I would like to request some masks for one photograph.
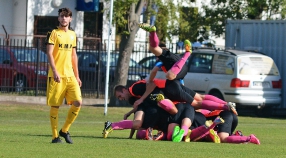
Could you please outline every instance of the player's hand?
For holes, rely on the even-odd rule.
[[[130,115],[130,113],[127,113],[125,114],[123,119],[126,120]]]
[[[57,71],[53,71],[54,81],[60,83],[61,78]]]
[[[76,77],[78,83],[80,87],[82,86],[82,82],[79,77]]]

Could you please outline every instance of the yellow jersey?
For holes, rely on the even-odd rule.
[[[60,29],[57,26],[57,28],[52,30],[52,31],[47,33],[47,35],[46,44],[50,44],[54,45],[53,56],[57,72],[59,73],[60,77],[69,77],[74,76],[74,74],[72,66],[72,49],[76,47],[76,35],[74,31],[72,30],[65,31]],[[49,70],[48,77],[53,77],[53,73],[50,66]]]

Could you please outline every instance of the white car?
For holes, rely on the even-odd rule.
[[[272,59],[268,56],[259,53],[235,50],[225,50],[203,49],[195,49],[187,62],[189,70],[184,79],[185,86],[201,94],[210,94],[215,96],[228,102],[232,102],[236,103],[237,107],[249,106],[261,108],[266,107],[271,107],[280,105],[281,101],[281,94],[282,82],[278,68]],[[157,73],[156,78],[165,78],[165,73],[161,71]]]

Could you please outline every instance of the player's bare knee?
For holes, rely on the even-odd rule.
[[[204,100],[204,95],[203,95],[196,93],[194,97],[195,100],[199,102],[202,102],[200,101]]]
[[[162,49],[161,48],[157,46],[158,47],[154,47],[150,46],[149,49],[154,55],[158,57],[158,56],[162,55]]]
[[[202,105],[202,102],[200,101],[192,100],[194,101],[190,104],[196,109],[201,109]]]
[[[173,80],[177,77],[176,76],[173,72],[169,71],[166,73],[166,78],[169,80]]]
[[[229,134],[225,132],[222,132],[218,133],[219,138],[220,136],[221,143],[227,143],[227,139],[229,136]]]
[[[142,126],[142,122],[137,120],[134,120],[133,123],[133,129],[137,130]]]
[[[177,108],[173,108],[171,111],[171,115],[172,113],[173,115],[178,113],[178,112]]]

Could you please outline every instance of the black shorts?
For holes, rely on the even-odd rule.
[[[218,133],[223,132],[229,133],[231,135],[234,131],[236,128],[238,124],[238,119],[236,115],[232,112],[228,111],[222,111],[222,113],[221,111],[219,115],[224,121],[224,123],[218,125],[214,128],[216,129]],[[217,117],[215,116],[211,117],[206,118],[209,120],[213,120]]]
[[[166,68],[167,72],[178,60],[180,60],[181,57],[177,54],[175,54],[171,52],[168,50],[162,49],[162,53],[159,57],[158,55],[159,60],[164,64],[162,65]]]
[[[195,92],[188,88],[182,85],[179,80],[167,80],[166,83],[165,88],[161,90],[167,98],[173,101],[184,102],[191,104],[193,102],[196,92]]]
[[[178,110],[178,111],[175,115],[171,115],[169,121],[169,123],[176,123],[181,125],[181,123],[184,118],[188,118],[193,122],[195,116],[195,112],[193,107],[189,104],[185,103],[177,103],[176,106]]]
[[[162,55],[158,56],[159,60],[162,61],[163,65],[166,69],[167,71],[171,69],[174,64],[181,59],[181,56],[178,55],[173,53],[168,50],[163,49],[162,51]],[[186,63],[181,70],[177,75],[175,79],[183,79],[186,75],[188,71],[188,67]]]
[[[194,121],[193,121],[191,126],[190,129],[194,129],[200,126],[205,125],[206,119],[206,118],[203,114],[199,112],[195,112],[195,114]]]
[[[140,104],[137,109],[137,111],[142,111],[144,112],[144,116],[142,125],[141,127],[146,129],[150,127],[159,129],[163,131],[165,131],[167,130],[168,122],[168,117],[171,115],[164,110],[158,106],[156,105],[157,106],[152,105],[148,105]]]

